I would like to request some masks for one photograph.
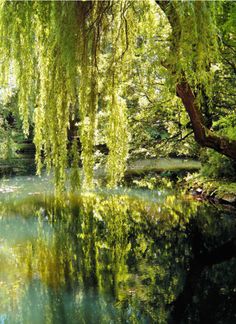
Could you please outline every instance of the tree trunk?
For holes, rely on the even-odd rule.
[[[187,112],[191,121],[195,139],[202,147],[206,147],[211,148],[220,153],[235,160],[236,160],[236,140],[231,140],[225,137],[217,135],[212,131],[205,125],[203,116],[198,103],[190,85],[185,78],[183,73],[182,79],[177,83],[176,88],[176,92],[179,98],[180,97]],[[172,28],[172,43],[170,47],[170,51],[176,51],[177,56],[179,52],[179,40],[181,36],[181,28],[178,15],[172,3],[172,1],[168,0],[156,0],[156,2],[165,14]]]

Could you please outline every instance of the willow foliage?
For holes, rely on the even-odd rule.
[[[106,55],[107,59],[105,70],[108,73],[115,70],[115,66],[121,58],[115,58],[117,46],[120,46],[123,56],[128,49],[120,40],[123,36],[123,29],[127,27],[126,15],[127,5],[125,1],[118,3],[94,1],[80,2],[53,1],[49,2],[8,2],[2,1],[0,15],[2,85],[11,82],[12,74],[16,75],[17,85],[19,93],[19,107],[23,123],[24,132],[27,136],[29,129],[29,120],[32,110],[35,127],[34,141],[36,148],[36,158],[38,174],[45,163],[47,170],[54,169],[56,185],[62,188],[65,182],[65,171],[68,164],[68,130],[73,124],[73,134],[72,155],[74,162],[79,160],[76,153],[78,137],[82,145],[82,158],[84,174],[84,186],[90,189],[93,185],[94,148],[96,129],[96,117],[98,102],[98,81],[111,81],[109,77],[99,77],[99,64],[100,56]],[[112,175],[112,184],[115,185],[121,178],[125,168],[124,164],[128,151],[127,146],[129,142],[120,135],[127,131],[125,124],[125,104],[119,105],[117,92],[119,87],[112,85],[110,89],[112,99],[110,107],[111,113],[107,136],[108,145],[111,153],[108,159],[108,173]],[[117,33],[109,39],[100,40],[102,32],[110,34],[112,22],[116,20],[114,28],[118,27]],[[113,144],[120,140],[119,147],[113,148]],[[123,127],[124,132],[119,130],[119,127]],[[120,112],[115,114],[116,109]],[[72,166],[76,164],[72,162]]]
[[[28,134],[29,126],[29,116],[32,109],[34,110],[35,135],[34,140],[36,148],[36,160],[39,173],[44,162],[48,169],[54,168],[56,185],[63,184],[65,180],[65,169],[67,165],[67,130],[69,126],[69,119],[70,111],[74,109],[77,96],[77,88],[76,90],[78,60],[77,49],[74,45],[77,41],[78,36],[76,32],[77,21],[75,13],[75,3],[47,2],[4,2],[1,7],[1,46],[3,50],[3,67],[8,63],[8,80],[11,76],[11,73],[15,73],[19,92],[19,106],[25,134]],[[7,81],[7,74],[3,74],[5,83]]]
[[[106,140],[109,151],[107,162],[108,186],[115,186],[122,178],[128,153],[129,136],[125,95],[125,84],[137,43],[137,36],[140,31],[145,29],[145,22],[150,29],[150,22],[157,14],[155,1],[131,1],[127,0],[117,1],[9,1],[2,0],[0,10],[0,40],[1,84],[5,86],[16,79],[19,100],[18,104],[23,123],[23,128],[26,135],[29,131],[29,126],[33,118],[37,169],[39,174],[44,164],[48,170],[54,169],[56,187],[62,189],[66,180],[66,169],[69,164],[68,157],[71,157],[74,179],[78,177],[78,145],[80,140],[82,147],[81,156],[84,174],[83,186],[87,188],[93,188],[94,154],[97,130],[97,112],[102,109],[107,113]],[[178,72],[177,77],[184,71],[197,87],[198,82],[209,85],[209,65],[214,59],[214,51],[216,47],[215,16],[215,2],[194,1],[181,2],[173,1],[178,18],[176,29],[175,55],[170,56],[169,60]]]
[[[218,33],[216,20],[217,14],[221,7],[221,3],[216,1],[170,1],[169,6],[166,10],[172,29],[172,36],[170,50],[170,55],[166,63],[167,65],[171,66],[173,81],[175,85],[182,77],[186,78],[193,88],[198,89],[199,99],[201,99],[201,91],[203,88],[207,95],[211,98],[211,83],[213,79],[214,70],[211,69],[212,64],[216,63],[218,59]]]

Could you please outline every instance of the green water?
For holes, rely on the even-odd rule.
[[[54,199],[49,178],[17,177],[1,181],[0,190],[0,323],[21,323],[25,324],[48,323],[184,323],[236,323],[236,279],[235,242],[236,222],[235,211],[193,201],[180,194],[164,190],[157,191],[121,189],[116,191],[106,191],[64,196],[59,199]]]

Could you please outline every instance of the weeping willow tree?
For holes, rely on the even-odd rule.
[[[46,165],[48,171],[54,170],[56,188],[62,189],[66,180],[66,169],[68,165],[68,156],[72,156],[72,166],[78,169],[78,137],[82,145],[81,159],[83,164],[84,176],[83,185],[87,188],[93,188],[94,146],[96,138],[98,101],[100,96],[106,96],[105,105],[101,108],[108,111],[107,140],[109,151],[107,166],[109,186],[115,186],[122,177],[125,170],[125,163],[128,152],[128,134],[125,102],[122,98],[122,90],[120,84],[126,72],[129,59],[129,44],[133,43],[127,21],[132,19],[132,11],[127,12],[131,4],[127,1],[115,2],[88,1],[82,2],[53,1],[49,2],[12,2],[2,1],[0,10],[1,56],[1,82],[4,86],[11,83],[14,75],[19,93],[19,108],[23,124],[24,134],[28,136],[30,119],[33,119],[35,132],[34,141],[36,148],[37,171],[40,175],[42,167]],[[68,132],[73,124],[73,135],[72,146],[68,142]]]
[[[54,170],[56,187],[61,190],[65,183],[69,156],[72,160],[73,178],[74,184],[79,184],[78,161],[78,140],[82,145],[81,157],[84,171],[83,186],[87,188],[93,188],[94,152],[97,133],[97,112],[102,109],[107,113],[106,140],[109,151],[107,162],[108,186],[116,186],[124,174],[128,150],[129,137],[124,85],[135,50],[139,28],[144,27],[151,14],[155,18],[159,6],[166,19],[170,32],[167,36],[169,44],[166,49],[166,58],[161,58],[157,55],[159,62],[169,70],[170,81],[176,88],[177,94],[182,100],[191,120],[196,140],[202,145],[214,148],[222,153],[234,158],[236,154],[236,143],[214,135],[204,124],[204,120],[200,109],[204,92],[210,99],[212,75],[211,65],[217,61],[217,34],[215,17],[219,6],[217,2],[193,1],[144,1],[136,2],[127,0],[117,1],[53,1],[49,2],[33,1],[20,2],[2,0],[0,10],[0,38],[1,82],[4,87],[15,80],[19,95],[19,107],[25,135],[29,133],[29,123],[34,123],[34,141],[36,148],[36,160],[38,174],[45,164],[47,171]],[[68,138],[68,132],[72,133],[72,145]]]

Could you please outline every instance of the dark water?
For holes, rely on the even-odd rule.
[[[47,323],[170,323],[236,323],[236,216],[234,211],[192,201],[181,195],[163,191],[136,191],[126,190],[114,192],[105,192],[66,196],[56,200],[51,194],[42,193],[47,186],[47,178],[40,181],[25,177],[6,181],[1,185],[0,204],[0,323],[22,323],[26,324]]]

